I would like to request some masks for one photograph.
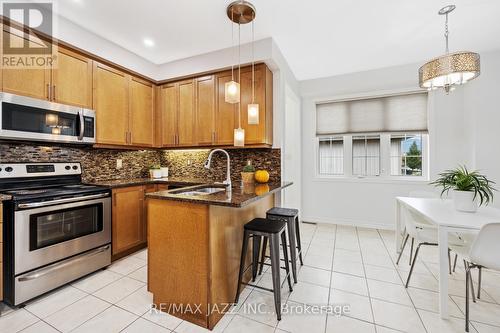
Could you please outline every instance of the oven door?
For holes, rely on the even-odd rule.
[[[95,111],[81,108],[7,93],[0,93],[0,138],[7,139],[13,139],[43,141],[79,143],[95,143]]]
[[[17,275],[63,259],[106,244],[111,243],[111,201],[110,197],[91,200],[86,200],[82,196],[81,201],[44,207],[16,211],[14,218],[14,249],[15,267],[14,274]]]

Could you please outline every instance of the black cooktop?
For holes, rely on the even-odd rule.
[[[44,200],[48,198],[55,198],[75,196],[79,196],[94,193],[104,192],[108,190],[107,188],[99,186],[92,185],[78,184],[72,184],[68,185],[54,186],[49,186],[28,188],[15,189],[1,192],[12,196],[13,200],[19,201],[20,200],[28,200],[39,199]]]

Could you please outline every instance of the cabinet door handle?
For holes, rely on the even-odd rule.
[[[56,87],[57,86],[53,85],[52,90],[52,98],[55,102],[56,98]]]
[[[132,141],[132,132],[129,132],[129,142],[131,145]]]
[[[125,135],[125,143],[128,143],[128,133],[126,130]]]
[[[50,84],[47,84],[47,100],[50,100],[51,99],[51,95],[50,91],[51,93],[51,88]]]

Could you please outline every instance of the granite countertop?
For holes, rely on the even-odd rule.
[[[9,195],[4,194],[0,194],[0,202],[8,200],[12,199],[11,198],[11,196]]]
[[[231,192],[220,192],[212,194],[200,195],[189,195],[175,194],[180,190],[174,190],[160,191],[146,194],[146,198],[156,199],[180,201],[212,205],[235,207],[243,207],[268,195],[274,193],[292,185],[292,182],[282,182],[278,183],[259,184],[249,185],[233,184]],[[190,187],[184,190],[190,189],[195,190],[206,186],[207,184],[201,186],[199,185]],[[213,187],[222,187],[219,183]]]
[[[149,178],[141,178],[125,179],[111,180],[91,182],[86,182],[86,184],[104,186],[112,188],[125,187],[138,185],[155,184],[180,185],[188,186],[204,184],[207,183],[207,180],[193,178],[181,177],[170,177],[166,178],[159,178],[155,179]]]

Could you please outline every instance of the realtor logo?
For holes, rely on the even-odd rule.
[[[52,68],[54,64],[55,44],[52,37],[54,32],[53,2],[30,2],[2,1],[2,14],[5,21],[10,23],[4,26],[5,31],[2,46],[3,50],[2,59],[2,67],[6,68],[27,69],[37,69]]]

